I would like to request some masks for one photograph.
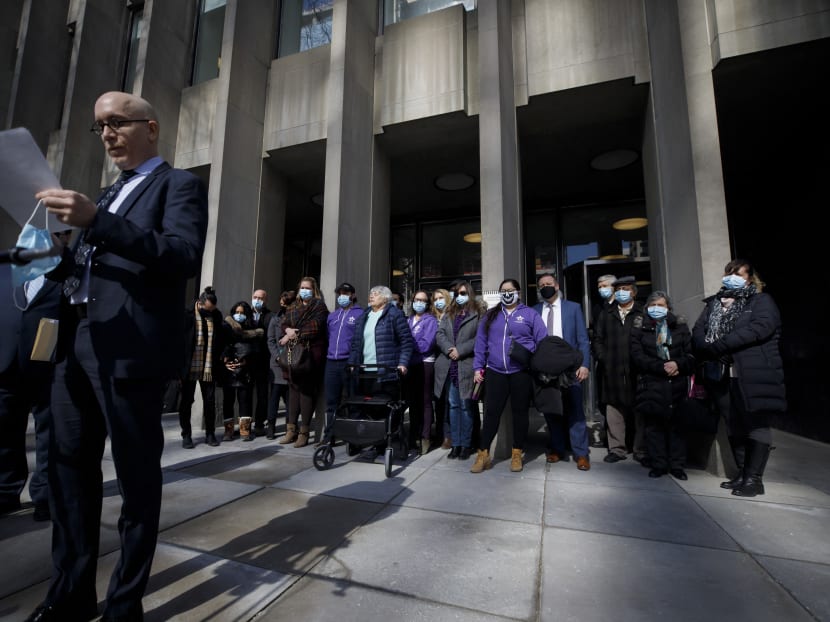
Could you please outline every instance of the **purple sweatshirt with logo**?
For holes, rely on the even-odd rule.
[[[547,330],[538,312],[520,302],[509,316],[502,306],[490,325],[488,331],[486,316],[479,322],[474,351],[474,370],[489,369],[502,374],[509,374],[521,371],[522,367],[510,358],[509,353],[511,342],[511,337],[529,350],[535,352],[537,343],[547,336]]]
[[[329,314],[327,319],[328,335],[328,346],[327,359],[334,360],[346,360],[349,358],[351,342],[354,331],[359,318],[363,315],[364,310],[358,306],[353,306],[348,309],[339,308],[333,311]]]

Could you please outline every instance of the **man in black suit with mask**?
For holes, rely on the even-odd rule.
[[[52,404],[54,424],[49,473],[53,517],[52,578],[46,598],[28,620],[90,620],[97,616],[96,571],[103,490],[101,464],[106,436],[109,440],[123,503],[118,524],[122,552],[109,584],[102,621],[143,621],[142,598],[147,584],[157,540],[162,488],[161,456],[163,445],[161,418],[164,384],[181,369],[184,350],[183,331],[186,282],[200,270],[208,218],[206,191],[201,181],[190,173],[172,168],[158,156],[159,122],[149,102],[129,93],[107,92],[95,102],[93,131],[100,135],[107,154],[123,173],[96,203],[72,190],[50,189],[36,195],[60,221],[83,229],[80,242],[57,269],[66,272]]]

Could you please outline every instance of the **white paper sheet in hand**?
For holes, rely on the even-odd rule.
[[[44,189],[61,187],[57,178],[28,130],[24,128],[15,128],[10,130],[0,131],[0,189],[0,206],[22,227],[30,217],[37,204],[35,194]],[[49,229],[53,231],[66,230],[68,226],[58,220],[54,215],[49,214]],[[44,225],[42,207],[32,224],[40,229]]]

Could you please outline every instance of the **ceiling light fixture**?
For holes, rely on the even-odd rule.
[[[632,217],[619,220],[613,223],[612,226],[615,230],[625,231],[634,230],[646,227],[648,223],[647,218],[639,217]]]
[[[482,240],[482,236],[481,232],[472,232],[474,233],[469,233],[463,236],[463,241],[470,243],[476,243],[480,244]]]
[[[591,168],[600,171],[609,171],[623,168],[637,161],[639,158],[638,152],[628,149],[614,149],[598,155],[591,160],[590,164]]]
[[[626,255],[620,254],[611,254],[609,255],[600,256],[599,259],[601,260],[613,260],[628,259],[630,258]]]
[[[449,173],[435,177],[434,184],[438,189],[446,191],[456,191],[465,190],[471,187],[475,184],[475,178],[466,173]]]
[[[393,269],[392,274],[392,276],[398,277],[406,275],[405,274],[405,272],[399,269]]]

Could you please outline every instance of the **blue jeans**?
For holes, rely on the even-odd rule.
[[[576,382],[563,391],[564,416],[567,420],[567,424],[572,452],[575,457],[588,456],[589,452],[588,436],[584,413],[583,400],[583,384]],[[565,428],[563,418],[558,415],[544,414],[549,428],[551,446],[552,450],[560,455],[564,456],[566,448]]]
[[[471,400],[461,398],[458,387],[449,380],[447,387],[449,406],[450,434],[453,446],[464,447],[471,447],[473,423],[472,414],[472,408],[477,405]]]

